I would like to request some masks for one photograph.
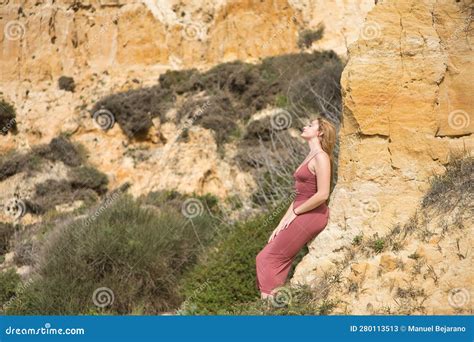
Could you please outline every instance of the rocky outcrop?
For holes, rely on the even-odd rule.
[[[154,66],[162,69],[207,66],[231,60],[256,60],[262,57],[298,51],[297,43],[298,33],[304,29],[313,29],[321,25],[325,26],[324,38],[313,45],[316,49],[333,49],[341,55],[346,55],[346,45],[355,40],[365,14],[374,4],[370,1],[312,1],[306,0],[246,1],[209,1],[93,0],[69,1],[16,1],[4,0],[0,7],[0,60],[3,66],[0,82],[25,80],[50,81],[64,74],[76,77],[86,72],[101,72],[105,70],[112,74],[143,66]]]
[[[396,224],[405,225],[415,213],[421,198],[428,188],[430,176],[444,172],[450,153],[460,150],[472,154],[474,143],[473,97],[467,95],[473,92],[472,76],[474,72],[471,41],[473,37],[471,26],[472,10],[468,1],[407,1],[381,1],[367,16],[359,38],[349,49],[349,60],[342,77],[344,102],[343,125],[340,131],[340,150],[337,186],[332,194],[329,226],[310,244],[310,252],[297,267],[293,282],[313,283],[318,281],[327,271],[334,270],[346,258],[345,254],[357,236],[386,236]],[[339,296],[350,303],[345,309],[350,313],[371,314],[370,306],[396,305],[389,293],[380,294],[381,283],[375,272],[370,281],[363,284],[364,294],[356,300],[340,292]],[[394,269],[394,256],[386,254],[376,259],[353,260],[353,275],[372,274],[380,266],[385,272]],[[436,272],[442,272],[456,258],[454,249],[439,255],[446,261],[434,267]],[[456,277],[455,286],[470,291],[472,280],[472,272],[461,278]],[[445,295],[443,305],[439,303],[431,308],[434,314],[454,312],[456,308],[447,304]],[[432,244],[414,240],[406,250],[419,248],[428,251],[432,250]],[[448,282],[454,279],[454,274],[440,286],[448,293],[453,285]],[[434,284],[427,284],[425,290],[432,292]]]
[[[28,150],[35,145],[48,143],[60,133],[71,135],[71,139],[84,145],[90,153],[90,162],[109,176],[111,188],[127,182],[133,184],[131,192],[136,195],[159,189],[176,188],[180,191],[201,193],[210,192],[222,198],[235,192],[246,194],[255,186],[250,177],[221,159],[210,131],[197,127],[191,130],[189,143],[174,141],[181,130],[171,123],[162,124],[155,120],[148,141],[131,145],[117,125],[104,134],[91,119],[88,111],[98,100],[112,93],[154,85],[165,70],[192,67],[206,68],[212,65],[236,59],[253,62],[262,57],[297,51],[298,32],[303,29],[313,29],[322,23],[326,27],[323,39],[313,44],[312,49],[325,49],[334,48],[344,56],[347,44],[355,40],[366,12],[373,6],[372,2],[358,1],[334,1],[330,2],[301,0],[253,1],[135,1],[109,0],[53,1],[23,1],[3,0],[0,6],[0,93],[16,107],[18,135],[0,135],[0,154],[12,150]],[[58,79],[62,76],[73,77],[75,85],[75,92],[58,89]],[[227,145],[226,156],[231,159],[236,152],[235,146]]]

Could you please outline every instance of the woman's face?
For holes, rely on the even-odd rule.
[[[319,127],[319,123],[317,119],[316,119],[312,121],[305,126],[304,127],[300,137],[302,137],[306,139],[310,139],[316,137],[320,135]]]

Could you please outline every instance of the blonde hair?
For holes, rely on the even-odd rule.
[[[334,157],[333,153],[336,142],[336,128],[334,124],[330,121],[323,117],[319,116],[317,118],[319,125],[319,129],[322,133],[321,140],[321,146],[324,151],[329,155],[331,168],[330,187],[332,193],[332,184],[334,169]]]

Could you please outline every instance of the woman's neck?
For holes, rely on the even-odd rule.
[[[308,142],[310,150],[310,154],[316,153],[321,151],[323,150],[319,141],[312,140]]]

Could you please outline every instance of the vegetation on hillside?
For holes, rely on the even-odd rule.
[[[16,295],[13,290],[4,300],[9,300],[9,305],[3,309],[6,314],[130,314],[134,313],[155,314],[175,308],[182,302],[183,298],[176,285],[184,271],[191,265],[196,263],[199,253],[215,238],[215,219],[207,210],[195,217],[187,217],[177,210],[168,205],[165,210],[159,206],[168,204],[145,199],[138,201],[133,199],[128,195],[110,195],[108,201],[90,209],[83,217],[69,217],[49,226],[38,243],[45,244],[38,256],[33,281],[13,300],[9,299]],[[207,196],[202,198],[196,196],[194,200],[211,205],[211,209],[215,210],[212,199]],[[102,296],[109,296],[110,305],[101,306]],[[167,194],[161,198],[168,198]]]
[[[145,136],[152,125],[152,118],[159,117],[162,123],[168,120],[166,114],[168,110],[179,103],[175,123],[183,125],[186,121],[212,130],[216,136],[216,140],[219,145],[225,142],[234,135],[239,134],[240,125],[247,123],[252,114],[269,106],[282,107],[288,111],[294,120],[294,127],[302,127],[301,118],[307,118],[310,113],[331,113],[332,119],[338,120],[341,107],[341,98],[339,81],[343,66],[338,56],[332,51],[316,52],[310,53],[298,53],[265,58],[258,64],[251,64],[238,61],[220,64],[203,73],[193,69],[178,71],[169,71],[159,76],[159,83],[153,86],[110,95],[97,102],[90,111],[92,115],[102,109],[110,112],[128,137],[138,139]],[[185,100],[177,101],[178,97]]]
[[[15,133],[17,130],[16,112],[14,106],[9,103],[2,98],[0,98],[0,135],[5,135],[9,132]]]

